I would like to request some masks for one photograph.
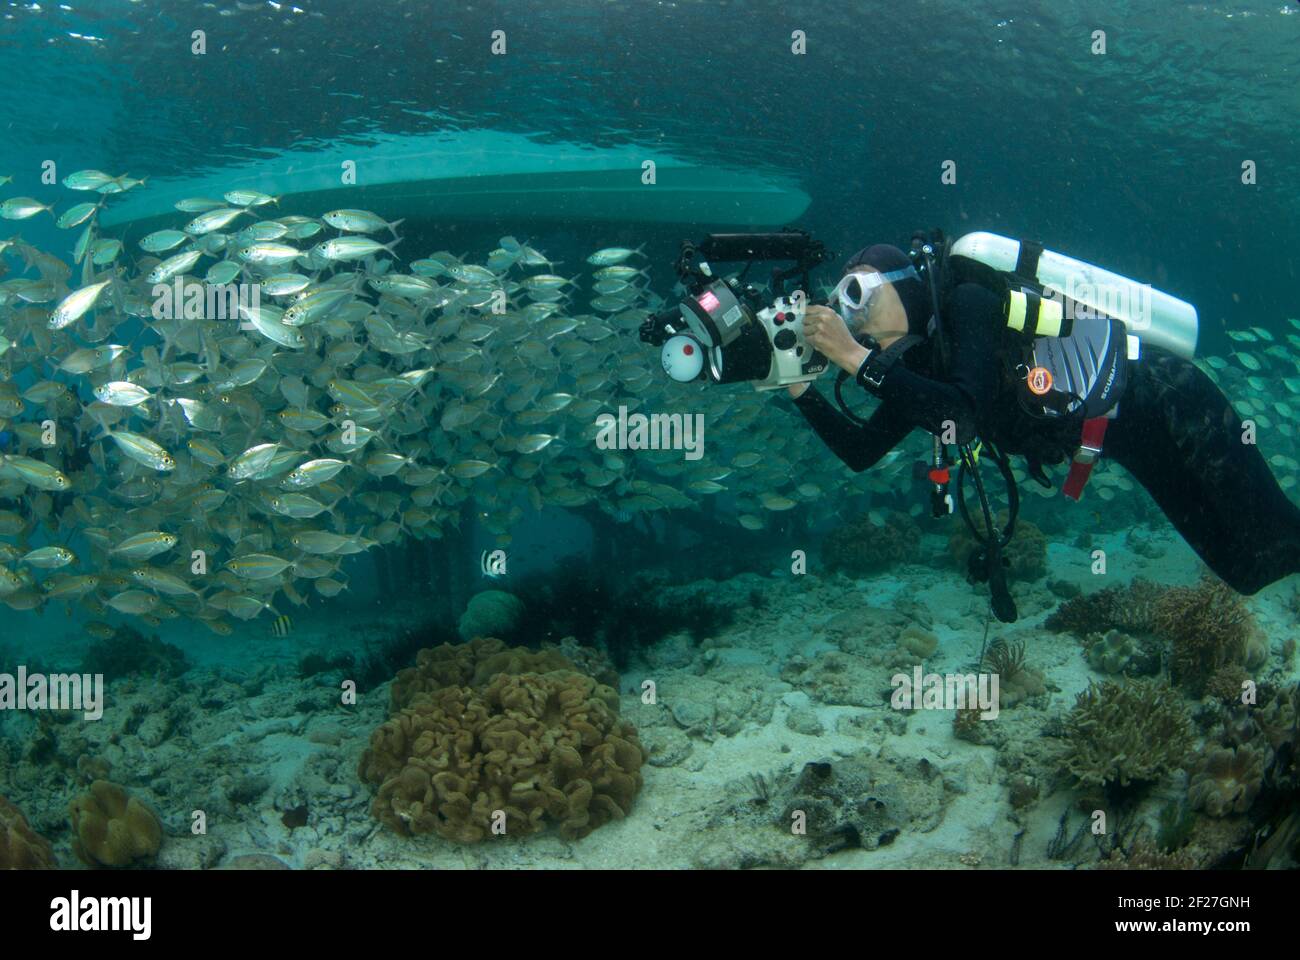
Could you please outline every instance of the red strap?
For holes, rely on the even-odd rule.
[[[1101,452],[1105,433],[1109,422],[1106,416],[1085,419],[1082,427],[1080,446],[1076,452],[1063,488],[1064,495],[1075,501],[1079,500],[1095,463]]]

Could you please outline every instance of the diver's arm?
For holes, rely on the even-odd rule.
[[[912,423],[898,417],[883,404],[877,407],[865,424],[855,424],[829,403],[815,388],[809,385],[795,400],[795,404],[828,448],[855,472],[862,472],[875,464],[907,436],[913,428]]]

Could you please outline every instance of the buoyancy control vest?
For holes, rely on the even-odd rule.
[[[1127,382],[1128,362],[1139,360],[1142,343],[1150,343],[1189,358],[1195,351],[1198,327],[1196,310],[1190,304],[1143,284],[1044,248],[1039,244],[977,231],[943,245],[941,278],[945,290],[960,282],[976,282],[1000,296],[1006,327],[999,353],[1003,358],[1003,373],[1024,410],[1037,419],[1069,418],[1079,423],[1080,441],[1063,492],[1076,501],[1100,452],[1107,422],[1115,417]]]

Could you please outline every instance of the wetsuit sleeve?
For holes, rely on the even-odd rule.
[[[794,403],[828,448],[855,472],[862,472],[875,464],[909,434],[915,425],[899,416],[885,404],[880,404],[864,424],[855,423],[838,410],[811,385]]]
[[[1001,303],[997,296],[985,288],[972,284],[963,284],[953,290],[944,307],[945,330],[949,333],[950,379],[942,381],[925,376],[901,363],[895,363],[882,382],[879,393],[885,407],[892,408],[900,417],[933,433],[940,433],[946,420],[956,423],[958,442],[968,442],[979,430],[980,421],[992,408],[998,387],[999,372],[997,350],[1001,320]]]

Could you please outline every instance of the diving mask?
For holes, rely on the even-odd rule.
[[[872,272],[851,272],[845,275],[837,285],[832,295],[832,299],[846,324],[850,322],[853,315],[867,309],[873,296],[884,284],[918,276],[915,266],[908,267],[884,273]]]

